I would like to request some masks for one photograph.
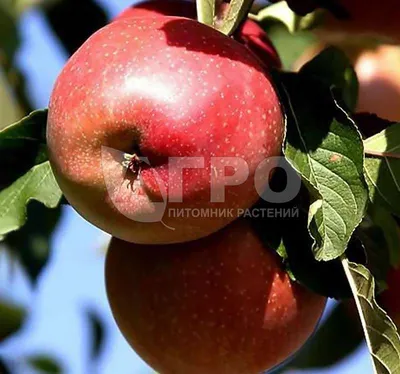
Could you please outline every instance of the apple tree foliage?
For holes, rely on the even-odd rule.
[[[302,187],[297,197],[289,203],[280,204],[258,203],[266,207],[299,209],[297,218],[279,217],[266,217],[255,222],[265,241],[277,251],[293,280],[302,283],[314,291],[337,300],[337,304],[311,340],[295,358],[279,369],[280,373],[293,368],[324,368],[332,365],[355,351],[364,339],[371,354],[371,364],[375,373],[400,373],[400,337],[393,322],[377,302],[379,293],[384,290],[387,271],[399,264],[400,246],[396,217],[400,219],[400,125],[380,126],[383,120],[371,115],[376,127],[385,129],[372,135],[364,136],[362,125],[363,118],[354,112],[357,102],[358,86],[357,77],[347,57],[339,49],[327,48],[298,72],[274,71],[273,77],[282,101],[286,119],[286,136],[282,152],[289,164],[302,179]],[[47,115],[46,109],[32,111],[31,99],[26,93],[23,74],[16,67],[15,54],[21,44],[17,24],[21,14],[32,5],[39,7],[67,53],[71,54],[95,31],[108,21],[106,14],[93,0],[18,1],[0,0],[0,98],[3,108],[0,114],[0,163],[2,171],[0,181],[0,252],[7,252],[7,258],[21,266],[34,287],[51,254],[51,236],[60,219],[65,201],[52,173],[47,156],[45,131]],[[319,5],[340,16],[346,16],[335,1],[307,1],[307,7],[298,10],[296,1],[280,2],[267,6],[250,16],[262,24],[275,43],[285,67],[289,67],[316,38],[309,31],[319,20],[318,12],[309,14]],[[227,11],[219,12],[219,2],[208,0],[197,1],[198,20],[230,35],[251,9],[252,0],[233,0]],[[21,330],[28,311],[0,297],[0,344]],[[92,359],[96,358],[101,351],[104,335],[101,318],[87,308],[85,312],[93,332]],[[62,373],[62,364],[44,354],[26,358],[27,364],[43,372]],[[285,179],[278,171],[271,182],[278,189],[285,185]],[[12,372],[12,363],[0,357],[0,372]],[[358,325],[349,317],[353,313],[362,322]],[[302,15],[294,13],[289,6]]]

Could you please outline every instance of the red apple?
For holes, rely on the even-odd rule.
[[[400,328],[400,269],[393,269],[389,272],[387,280],[388,289],[383,292],[379,297],[379,303],[385,310],[399,328]]]
[[[218,230],[236,218],[238,210],[251,207],[259,198],[258,193],[268,182],[270,167],[275,164],[270,158],[281,154],[284,125],[279,99],[269,76],[249,51],[240,43],[205,25],[189,19],[174,17],[131,18],[114,22],[94,34],[69,60],[57,80],[50,99],[47,134],[50,161],[57,180],[66,198],[83,217],[105,231],[124,240],[146,244],[182,242],[200,238]],[[147,157],[150,165],[142,161],[137,157]]]
[[[146,246],[129,243],[113,238],[110,244],[106,260],[106,280],[107,292],[112,311],[118,325],[126,339],[141,357],[156,371],[163,374],[244,374],[258,374],[279,364],[298,350],[312,334],[325,307],[326,298],[313,293],[298,284],[292,283],[274,252],[265,247],[248,220],[240,219],[217,233],[197,241],[164,246]]]
[[[262,28],[254,21],[247,19],[240,27],[234,35],[235,39],[248,47],[262,62],[268,68],[281,68],[282,64],[279,56],[272,42]],[[189,18],[196,19],[196,7],[195,2],[184,0],[150,0],[136,4],[124,10],[121,14],[116,17],[117,20],[133,17],[143,17],[164,15],[185,17]]]
[[[400,63],[400,48],[397,46],[382,45],[373,50],[363,52],[356,61],[355,66],[360,85],[358,109],[359,111],[376,113],[381,118],[393,121],[400,121],[400,71],[399,67]]]

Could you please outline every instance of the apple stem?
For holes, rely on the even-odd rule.
[[[224,0],[215,0],[216,4],[214,24],[214,28],[225,34],[229,36],[233,35],[236,30],[242,22],[244,22],[248,14],[253,3],[253,0],[232,0],[228,1]]]
[[[366,150],[365,153],[368,155],[379,157],[390,158],[400,159],[400,155],[399,153],[383,152],[374,151],[370,150]]]

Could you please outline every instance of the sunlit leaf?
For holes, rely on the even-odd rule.
[[[0,181],[0,236],[3,236],[22,227],[26,221],[27,211],[27,204],[32,200],[39,201],[49,208],[55,208],[59,204],[62,194],[56,182],[47,158],[46,133],[47,110],[33,112],[28,116],[0,131],[0,166],[3,171]]]
[[[365,174],[369,189],[370,199],[377,204],[384,204],[388,210],[400,217],[400,124],[394,124],[378,134],[367,139],[364,142],[365,151],[367,155],[365,162]]]
[[[25,224],[27,217],[27,204],[32,200],[36,200],[42,203],[48,208],[53,208],[57,207],[60,201],[62,194],[52,172],[49,162],[44,162],[34,167],[10,186],[0,192],[0,235],[4,235],[17,230]]]
[[[267,20],[272,20],[281,22],[288,29],[290,33],[293,33],[301,31],[310,29],[320,22],[321,16],[317,12],[309,14],[305,16],[300,16],[291,10],[287,3],[285,1],[281,1],[266,7],[262,9],[256,14],[252,14],[250,17],[259,22],[264,22]]]
[[[198,21],[207,25],[212,26],[214,22],[215,12],[215,6],[216,4],[214,0],[198,0],[196,1],[197,11],[197,17]]]
[[[365,150],[367,154],[372,154],[374,153],[380,157],[380,153],[384,153],[388,155],[389,158],[391,154],[395,155],[398,154],[400,158],[400,123],[391,126],[377,134],[369,138],[364,141]]]
[[[311,194],[312,198],[309,214],[309,228],[314,241],[313,251],[317,260],[329,261],[337,258],[344,253],[356,227],[358,226],[365,214],[368,199],[367,188],[363,174],[364,160],[363,145],[361,137],[353,121],[334,98],[330,89],[318,79],[300,74],[281,74],[281,80],[285,97],[285,106],[287,110],[287,134],[284,152],[289,162],[302,177]]]
[[[379,374],[396,374],[400,373],[400,338],[394,323],[378,305],[375,300],[375,282],[373,277],[366,267],[349,261],[343,257],[342,264],[351,287],[360,317],[366,340],[371,356],[375,372]]]

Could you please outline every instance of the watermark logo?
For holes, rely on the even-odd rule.
[[[173,218],[184,218],[188,219],[195,218],[200,218],[204,219],[211,218],[228,218],[235,219],[239,217],[258,218],[295,218],[299,217],[299,210],[296,206],[295,208],[257,208],[245,209],[237,208],[239,209],[231,208],[167,208],[167,216]]]
[[[235,187],[246,183],[265,201],[278,204],[289,202],[295,198],[301,189],[301,180],[297,173],[287,162],[284,157],[271,157],[263,160],[251,171],[246,160],[239,157],[170,157],[161,165],[152,165],[148,158],[135,155],[129,155],[112,148],[103,146],[101,150],[101,166],[108,197],[116,209],[127,218],[139,222],[162,222],[165,217],[193,219],[202,218],[236,218],[240,216],[249,216],[257,218],[290,217],[298,216],[298,211],[290,209],[286,210],[281,208],[247,209],[224,206],[227,188],[234,192]],[[198,188],[197,178],[201,178],[201,188],[207,185],[209,199],[203,208],[185,208],[185,190]],[[274,168],[279,168],[283,170],[286,176],[286,186],[280,191],[275,191],[270,187],[269,178]]]

